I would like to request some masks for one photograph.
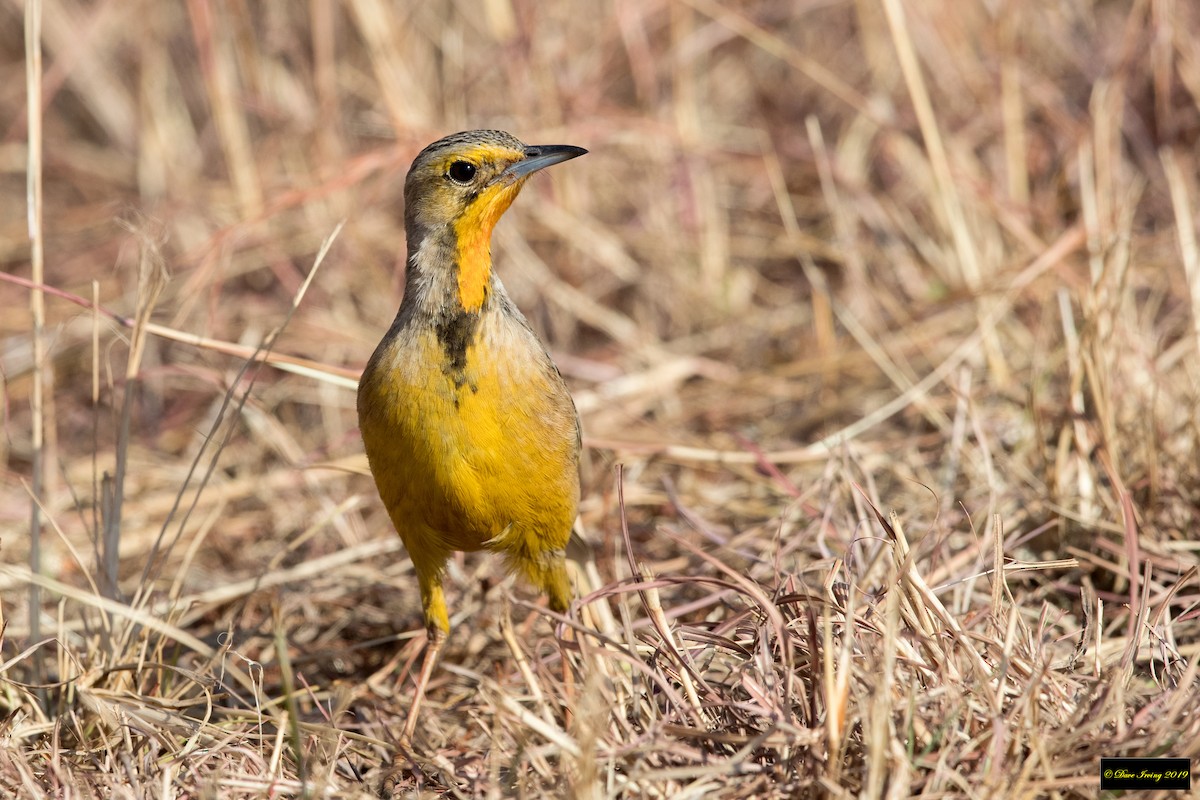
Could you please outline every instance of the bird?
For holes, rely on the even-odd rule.
[[[456,551],[487,551],[500,557],[507,568],[547,596],[550,609],[566,613],[573,597],[563,558],[579,505],[580,422],[571,394],[556,365],[494,271],[490,245],[493,229],[530,177],[541,170],[587,153],[573,145],[527,145],[511,134],[493,129],[454,133],[425,147],[414,159],[404,184],[404,215],[407,244],[405,287],[397,315],[363,370],[358,387],[357,408],[361,436],[378,492],[414,566],[428,638],[423,663],[400,742],[411,743],[425,691],[451,627],[442,579],[447,559]]]

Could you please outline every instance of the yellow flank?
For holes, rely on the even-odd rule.
[[[442,581],[444,565],[454,551],[487,550],[501,555],[509,568],[547,595],[553,609],[566,612],[571,596],[563,558],[579,503],[579,427],[574,405],[556,366],[492,272],[490,233],[532,172],[586,152],[570,146],[529,147],[502,131],[470,131],[435,142],[418,155],[405,181],[408,252],[405,294],[398,315],[364,370],[357,393],[360,430],[379,494],[414,564],[427,628],[436,642],[450,629]],[[429,655],[421,676],[426,680],[433,661]],[[417,698],[406,730],[415,724]]]

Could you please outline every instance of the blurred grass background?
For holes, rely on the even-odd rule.
[[[369,795],[392,760],[422,626],[412,570],[366,476],[350,385],[394,314],[403,284],[402,178],[418,149],[452,130],[493,126],[533,143],[580,144],[591,154],[528,185],[494,237],[497,270],[573,385],[587,446],[582,517],[598,562],[581,632],[565,640],[487,558],[466,556],[450,570],[456,624],[413,760],[395,763],[397,788],[463,796],[1095,796],[1101,755],[1197,755],[1197,526],[1200,522],[1200,270],[1196,240],[1200,8],[1182,1],[620,0],[594,3],[189,0],[185,2],[13,2],[0,6],[0,350],[4,395],[0,498],[0,788],[17,797]],[[36,325],[26,188],[32,166],[43,174],[45,326]],[[30,119],[24,30],[32,12],[41,23],[40,119]],[[33,494],[41,504],[40,576],[29,571]],[[324,241],[344,222],[302,299],[295,301]]]

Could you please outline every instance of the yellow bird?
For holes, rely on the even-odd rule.
[[[563,558],[579,503],[580,428],[574,404],[559,371],[494,272],[490,250],[491,231],[533,173],[588,152],[569,145],[529,146],[501,130],[459,132],[428,145],[415,159],[405,180],[405,221],[408,255],[403,299],[396,318],[369,361],[359,383],[357,405],[362,438],[379,494],[415,566],[429,642],[401,741],[411,741],[424,692],[450,626],[443,586],[443,568],[452,552],[487,550],[502,556],[508,568],[547,595],[552,609],[565,612],[572,596]]]

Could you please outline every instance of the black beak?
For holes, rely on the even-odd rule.
[[[509,166],[501,175],[501,179],[511,182],[525,178],[535,172],[550,166],[572,159],[587,153],[586,149],[569,145],[540,145],[526,147],[523,158]]]

